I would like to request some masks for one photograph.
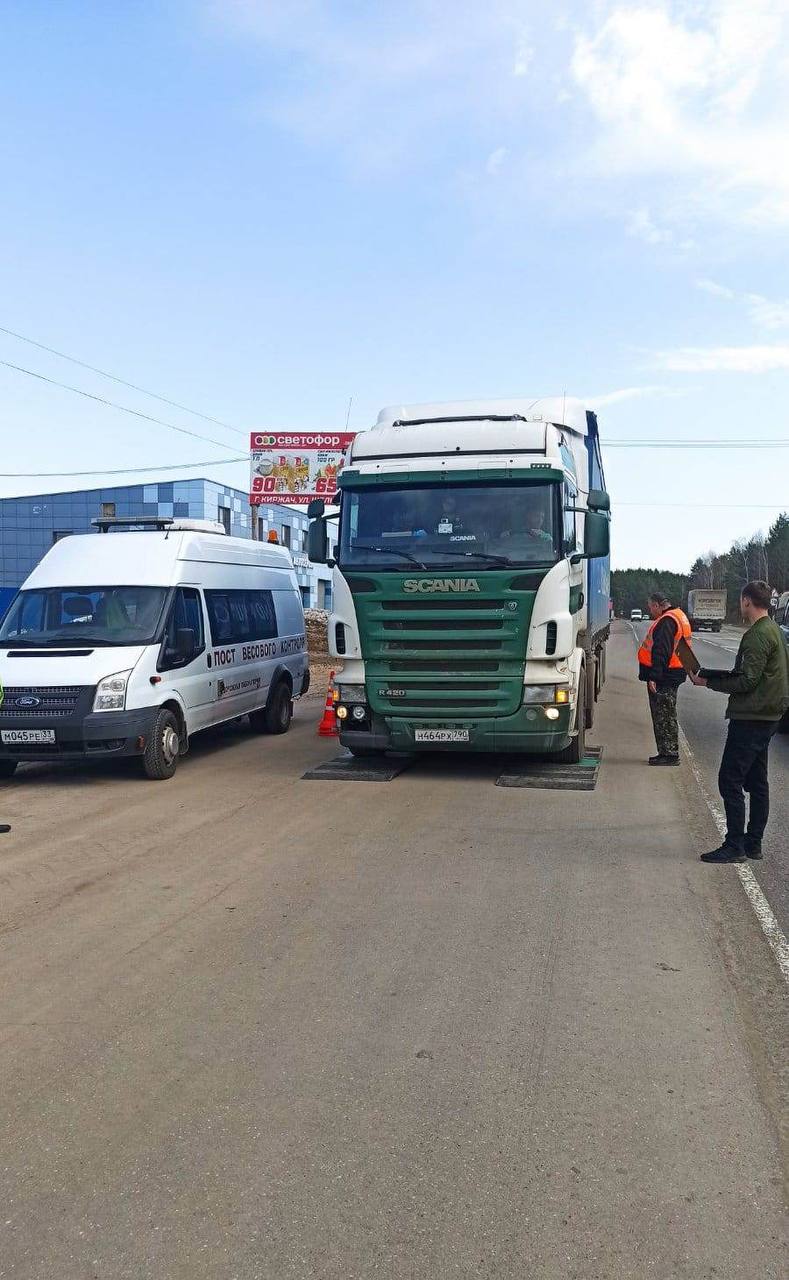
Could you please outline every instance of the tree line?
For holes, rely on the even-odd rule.
[[[656,569],[613,570],[611,574],[611,593],[616,616],[627,616],[633,608],[645,609],[648,596],[654,591],[660,590],[675,604],[685,607],[689,590],[693,588],[726,589],[730,617],[737,617],[740,591],[747,581],[758,578],[766,581],[780,593],[789,590],[789,514],[781,513],[766,534],[760,532],[747,539],[736,539],[726,553],[710,551],[695,560],[687,575]]]

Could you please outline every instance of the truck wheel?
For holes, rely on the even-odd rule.
[[[556,754],[555,758],[559,763],[578,764],[586,755],[585,738],[586,672],[582,671],[579,684],[576,715],[576,725],[577,733],[566,748]]]
[[[4,778],[9,779],[14,775],[18,762],[14,760],[0,760],[0,779]]]
[[[268,734],[279,735],[287,732],[291,724],[293,712],[293,705],[291,691],[287,684],[283,680],[276,687],[263,714],[264,718],[265,730]]]
[[[585,686],[585,709],[584,726],[587,731],[592,729],[594,721],[595,705],[598,689],[598,665],[594,656],[590,655]]]
[[[150,780],[162,780],[171,778],[176,771],[180,749],[180,736],[178,722],[173,712],[166,708],[161,708],[157,714],[152,731],[148,739],[142,758],[143,771]]]
[[[778,726],[778,733],[783,734],[789,734],[789,710],[784,715]]]

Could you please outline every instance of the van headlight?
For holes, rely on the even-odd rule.
[[[121,711],[125,709],[125,702],[128,679],[131,674],[130,670],[111,675],[101,680],[97,687],[94,699],[93,712]]]

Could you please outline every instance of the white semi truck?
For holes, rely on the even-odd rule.
[[[310,559],[334,565],[329,651],[344,663],[338,679],[340,739],[357,756],[393,750],[457,750],[552,753],[571,762],[581,760],[605,671],[605,644],[609,631],[609,499],[605,489],[596,416],[575,399],[524,399],[397,406],[382,410],[374,427],[355,437],[340,476],[339,547],[330,546],[323,502],[311,504]]]
[[[725,590],[696,588],[690,590],[688,594],[687,613],[693,631],[704,629],[719,632],[726,617],[727,601],[727,594]]]

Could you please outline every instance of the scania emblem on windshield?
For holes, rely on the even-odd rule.
[[[428,578],[404,580],[403,589],[405,593],[440,593],[445,592],[468,593],[480,591],[478,580],[469,578]]]
[[[22,696],[15,698],[15,705],[19,707],[38,707],[41,702],[40,698],[33,696]]]

